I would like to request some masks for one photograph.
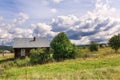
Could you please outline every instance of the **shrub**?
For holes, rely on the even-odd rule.
[[[80,53],[80,49],[78,48],[79,47],[73,44],[73,47],[71,57],[74,58],[79,57]]]
[[[46,51],[45,49],[32,49],[30,52],[30,62],[35,64],[38,63],[42,64],[48,61],[50,56]]]
[[[91,52],[94,51],[98,51],[98,46],[97,42],[93,41],[91,41],[89,49]]]
[[[68,38],[64,32],[59,33],[52,41],[51,44],[50,44],[52,49],[54,50],[53,57],[54,59],[60,61],[58,60],[63,60],[69,58],[74,58],[75,56],[73,49],[73,46]]]
[[[31,58],[27,57],[24,59],[17,59],[13,62],[19,67],[21,67],[30,65],[30,59]]]
[[[2,63],[1,67],[4,69],[8,69],[17,65],[12,61],[7,61],[9,62]]]
[[[116,53],[120,47],[120,34],[116,35],[114,35],[109,41],[109,43],[108,43],[111,48],[112,46],[112,49],[114,49]]]

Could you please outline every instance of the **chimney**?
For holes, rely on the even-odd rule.
[[[33,37],[33,41],[36,41],[36,37]]]

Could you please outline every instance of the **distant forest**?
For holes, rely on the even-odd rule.
[[[7,50],[12,52],[13,50],[12,46],[1,46],[0,44],[0,52],[3,50]]]

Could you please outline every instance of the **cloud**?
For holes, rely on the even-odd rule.
[[[16,28],[12,30],[11,29],[10,35],[11,33],[13,38],[19,37],[17,38],[24,38],[22,37],[28,38],[32,37],[32,35],[33,31],[30,29],[24,29],[20,28]]]
[[[80,45],[78,44],[83,45],[88,44],[90,41],[88,37],[86,36],[83,37],[79,40],[78,40],[71,39],[71,41],[73,44]]]
[[[53,8],[49,10],[54,14],[57,13],[57,9]]]
[[[54,7],[50,6],[50,5],[58,3],[59,3],[63,0],[34,0],[36,1],[32,0],[18,0],[14,2],[17,4],[15,5],[19,5],[17,7],[21,13],[22,12],[27,13],[30,17],[32,19],[36,19],[34,20],[39,19],[44,19],[53,17],[55,15],[52,13],[56,13],[58,10],[53,6]]]
[[[31,24],[33,32],[33,36],[38,37],[46,37],[50,39],[54,37],[56,35],[57,35],[58,32],[53,32],[52,30],[52,26],[49,25],[45,23],[39,23],[35,24]]]
[[[26,14],[21,12],[20,14],[19,12],[19,16],[24,18],[25,19],[29,19],[29,16]]]
[[[14,39],[12,38],[19,37],[34,37],[32,36],[41,37],[46,37],[50,39],[51,39],[60,32],[66,32],[72,43],[77,44],[89,44],[90,42],[90,41],[94,40],[100,43],[104,43],[107,42],[110,37],[116,34],[120,33],[120,18],[118,13],[116,9],[109,6],[109,1],[106,1],[102,2],[102,0],[97,0],[96,3],[94,10],[90,11],[89,11],[81,17],[80,17],[73,15],[65,15],[59,16],[55,18],[53,18],[49,24],[44,22],[30,23],[31,26],[26,28],[24,28],[20,27],[23,26],[26,22],[28,19],[29,21],[29,17],[27,14],[23,13],[19,13],[19,15],[16,19],[15,17],[15,22],[11,23],[7,23],[5,22],[3,17],[0,18],[0,37],[5,38]],[[53,14],[55,11],[53,7],[53,9]],[[47,10],[49,10],[52,8],[48,9],[47,7]],[[19,25],[20,25],[22,26],[18,26]]]
[[[17,25],[21,24],[19,25],[23,25],[26,21],[27,20],[29,19],[28,15],[27,15],[24,13],[19,13],[18,15],[18,19],[17,17],[15,22],[14,23],[15,18],[13,21],[14,22],[6,22],[6,18],[5,20],[1,15],[0,20],[0,38],[3,38],[6,44],[8,43],[12,43],[10,42],[16,37],[32,37],[32,35],[33,33],[31,29],[27,29],[21,28],[21,27]]]
[[[26,14],[21,12],[21,13],[18,14],[18,18],[14,19],[14,23],[18,24],[22,24],[26,22],[25,21],[29,19],[29,16]]]
[[[76,16],[72,15],[67,15],[69,16],[59,16],[55,19],[52,19],[52,23],[50,24],[54,27],[51,27],[54,29],[51,29],[55,32],[65,31],[69,29],[79,20]]]
[[[55,3],[59,3],[63,1],[64,0],[51,0]]]
[[[79,17],[73,15],[71,16],[72,15],[66,16],[60,16],[55,19],[52,20],[52,30],[55,32],[62,32],[60,31],[66,32],[68,36],[71,40],[73,43],[78,44],[89,44],[90,42],[90,41],[94,40],[100,43],[104,43],[108,41],[109,38],[115,34],[116,34],[120,33],[120,20],[118,15],[114,16],[116,15],[113,15],[118,13],[116,9],[109,6],[108,3],[109,3],[108,1],[102,2],[101,0],[97,0],[96,2],[96,6],[94,10],[92,11],[87,12],[85,15],[79,18]]]
[[[34,26],[33,33],[36,37],[44,37],[51,31],[52,27],[44,23],[39,23],[35,24],[33,25],[32,23],[32,26]]]

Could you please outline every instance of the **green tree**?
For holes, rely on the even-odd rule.
[[[98,43],[95,41],[91,41],[89,49],[91,51],[98,51]]]
[[[75,53],[73,52],[76,52],[72,50],[74,49],[73,46],[67,36],[64,32],[59,33],[52,41],[51,44],[50,44],[52,49],[54,50],[53,54],[53,58],[59,61],[62,60],[69,58],[75,58]]]
[[[116,35],[114,35],[109,41],[109,43],[108,43],[111,48],[112,46],[112,50],[113,48],[117,54],[119,47],[120,49],[120,34]]]

